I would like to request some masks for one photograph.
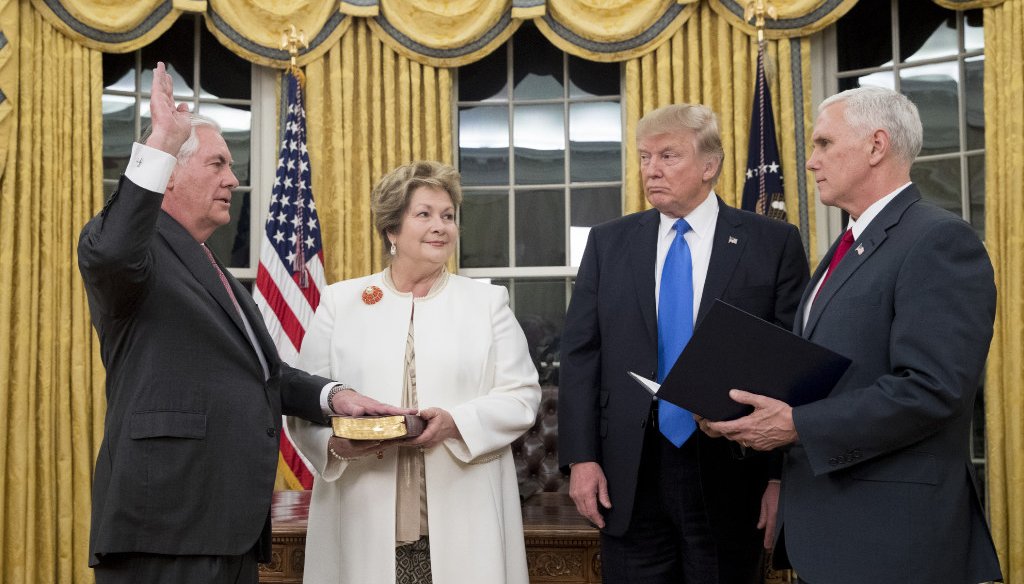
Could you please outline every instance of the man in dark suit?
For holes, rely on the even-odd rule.
[[[650,112],[637,125],[637,143],[646,198],[655,208],[593,227],[578,273],[562,339],[559,406],[559,464],[570,467],[570,493],[580,513],[602,529],[602,568],[605,581],[654,583],[759,582],[764,525],[773,525],[778,489],[778,457],[765,456],[740,457],[727,440],[693,432],[693,416],[683,411],[689,429],[669,440],[661,433],[669,425],[663,418],[671,406],[661,405],[627,374],[631,371],[660,381],[677,357],[664,349],[675,332],[691,330],[718,297],[771,322],[789,327],[809,271],[798,232],[794,226],[726,206],[712,191],[724,156],[715,113],[700,105],[673,105]],[[685,294],[665,293],[675,285],[665,272],[684,278],[688,287]],[[686,251],[687,268],[674,269],[673,246]]]
[[[972,228],[957,216],[922,201],[917,188],[910,181],[910,168],[922,145],[922,127],[916,107],[903,95],[888,89],[865,87],[841,93],[822,102],[813,135],[814,151],[806,166],[815,173],[822,203],[844,209],[850,216],[850,228],[827,252],[803,296],[794,332],[852,359],[852,365],[827,398],[796,408],[763,396],[733,390],[733,399],[755,406],[753,414],[735,421],[710,424],[710,428],[757,450],[785,448],[778,543],[803,581],[813,584],[861,584],[869,582],[972,584],[1001,578],[998,562],[980,504],[967,444],[974,402],[992,335],[996,294],[990,258]]]
[[[256,562],[270,559],[270,503],[277,464],[282,412],[322,423],[330,411],[349,414],[406,412],[380,403],[333,382],[295,370],[280,360],[255,304],[242,286],[218,264],[203,242],[229,219],[231,192],[238,182],[231,170],[231,155],[215,121],[191,115],[183,105],[175,109],[171,80],[161,62],[154,73],[151,106],[153,130],[145,145],[135,144],[129,166],[110,202],[83,229],[79,245],[79,261],[107,375],[107,410],[104,435],[95,468],[90,558],[98,583],[255,583],[258,579]]]

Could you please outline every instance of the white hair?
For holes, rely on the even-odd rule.
[[[869,132],[879,129],[885,130],[889,135],[891,148],[895,155],[908,164],[912,164],[921,150],[923,139],[923,130],[917,106],[904,95],[893,90],[871,86],[866,86],[843,91],[824,100],[818,107],[819,114],[829,106],[839,103],[845,104],[844,118],[852,127]]]

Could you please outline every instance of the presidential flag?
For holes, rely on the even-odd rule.
[[[310,326],[325,283],[320,228],[310,185],[310,167],[306,143],[306,125],[301,81],[290,71],[283,76],[288,89],[286,121],[280,147],[276,176],[262,242],[255,289],[253,295],[282,359],[291,364],[295,363],[306,329]],[[311,466],[294,447],[286,432],[281,434],[279,473],[291,489],[311,489],[313,481]]]
[[[749,137],[747,169],[743,192],[742,209],[785,221],[787,218],[783,187],[783,179],[775,132],[775,124],[770,93],[765,74],[764,51],[763,44],[758,51],[757,69]]]

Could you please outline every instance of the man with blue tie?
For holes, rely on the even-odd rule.
[[[629,215],[592,228],[578,274],[562,337],[559,408],[559,464],[570,469],[570,493],[580,513],[601,529],[603,577],[606,583],[749,583],[759,582],[765,525],[772,531],[778,488],[779,457],[772,455],[742,456],[725,440],[698,432],[691,413],[655,399],[627,375],[630,371],[662,381],[716,297],[781,326],[790,327],[809,271],[798,231],[792,225],[731,208],[712,192],[724,157],[716,116],[707,106],[679,104],[656,109],[639,121],[636,134],[645,194],[653,209]]]

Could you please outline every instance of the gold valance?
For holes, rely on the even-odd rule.
[[[366,19],[372,34],[403,55],[422,64],[440,67],[455,67],[477,61],[505,42],[524,20],[533,20],[544,35],[560,49],[585,59],[609,62],[623,61],[649,53],[677,31],[700,6],[709,7],[734,28],[752,36],[755,28],[743,19],[749,0],[338,0],[334,1],[308,0],[31,0],[33,7],[62,32],[83,45],[108,52],[125,52],[142,47],[164,32],[183,12],[203,13],[208,27],[224,45],[248,61],[271,67],[287,67],[290,55],[280,48],[282,31],[292,26],[303,33],[309,46],[301,51],[297,61],[302,66],[320,57],[336,44],[355,18]],[[835,22],[855,5],[857,0],[772,0],[778,16],[765,22],[767,38],[797,38],[813,34]],[[943,7],[960,10],[996,6],[1005,0],[931,0]]]
[[[150,43],[164,33],[182,13],[201,13],[207,11],[207,2],[203,0],[141,0],[121,1],[99,0],[31,0],[32,6],[55,28],[73,40],[84,46],[101,51],[119,53],[134,51]]]
[[[351,23],[351,18],[339,11],[337,3],[318,0],[208,0],[209,6],[205,14],[206,27],[226,47],[248,61],[270,67],[287,67],[291,61],[288,50],[282,49],[282,34],[293,26],[304,38],[309,47],[301,47],[296,64],[303,66],[319,58],[335,45]]]
[[[535,23],[547,39],[567,53],[593,61],[616,62],[635,58],[648,53],[676,33],[692,15],[697,7],[699,0],[665,0],[643,1],[619,0],[548,0],[546,13],[537,17]]]

